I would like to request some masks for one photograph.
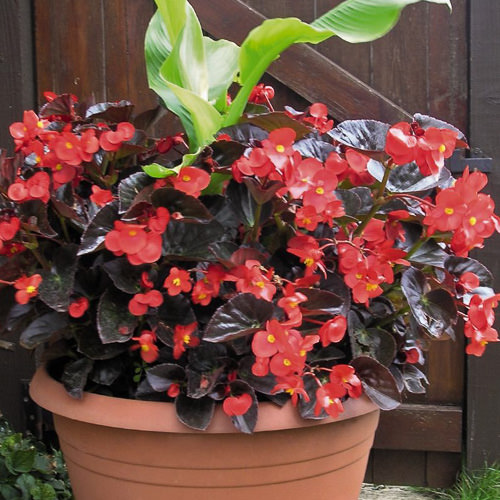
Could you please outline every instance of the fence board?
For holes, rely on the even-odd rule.
[[[500,49],[500,11],[497,0],[471,1],[470,8],[470,58],[470,127],[471,143],[494,158],[494,167],[489,175],[489,190],[495,200],[496,206],[500,208],[500,173],[499,169],[500,149],[498,126],[500,119],[500,60],[498,56]],[[473,468],[483,467],[485,461],[500,460],[500,431],[498,427],[500,407],[500,344],[490,344],[481,359],[469,358],[468,363],[467,396],[467,464]],[[496,289],[500,288],[500,260],[497,255],[500,242],[499,234],[495,234],[480,255],[481,260],[492,272],[495,279]]]
[[[34,109],[34,81],[32,43],[31,6],[29,0],[3,0],[0,4],[0,79],[2,87],[0,94],[0,148],[13,144],[7,127],[13,122],[22,120],[23,109]],[[26,351],[18,348],[13,352],[0,350],[0,379],[2,383],[0,393],[0,413],[4,414],[16,429],[24,429],[23,399],[21,379],[30,378],[33,370],[29,355]],[[8,150],[12,153],[12,145]]]

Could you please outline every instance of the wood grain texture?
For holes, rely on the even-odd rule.
[[[22,121],[24,109],[34,109],[35,101],[32,43],[31,6],[29,0],[1,0],[0,5],[0,79],[2,87],[0,94],[0,147],[7,147],[10,154],[13,149],[13,143],[8,128],[12,122]],[[1,383],[0,398],[0,412],[4,414],[17,430],[24,429],[23,397],[21,379],[30,378],[33,370],[28,351],[18,348],[13,352],[0,349],[0,379]]]
[[[500,146],[498,125],[500,121],[500,24],[500,11],[497,0],[471,1],[470,9],[470,139],[473,146],[494,158],[494,167],[488,177],[489,182],[488,191],[492,196],[498,209],[500,205],[500,172],[499,168]],[[500,400],[500,344],[489,343],[482,358],[469,357],[467,375],[467,465],[472,468],[482,467],[485,461],[492,462],[500,459],[500,432],[499,428]],[[493,273],[496,290],[500,288],[500,261],[499,256],[500,236],[496,233],[477,256]],[[496,329],[500,326],[497,320]]]
[[[435,451],[458,452],[462,451],[462,408],[457,406],[445,406],[424,404],[420,405],[412,404],[403,404],[397,409],[387,412],[382,412],[378,429],[375,437],[374,448],[411,450],[420,451]]]
[[[426,455],[424,451],[388,450],[380,450],[376,449],[372,450],[373,462],[373,483],[378,484],[405,485],[425,485],[426,480],[425,475],[425,465]]]
[[[269,73],[275,78],[289,87],[310,102],[323,101],[337,121],[349,118],[376,118],[389,121],[397,121],[409,117],[402,109],[311,47],[307,45],[297,45],[289,48],[269,67]],[[192,4],[205,29],[215,38],[226,38],[240,44],[250,30],[261,23],[266,18],[239,0],[213,0],[209,3],[203,0],[191,0]],[[222,19],[219,13],[224,12]]]

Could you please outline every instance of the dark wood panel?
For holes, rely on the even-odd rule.
[[[32,42],[31,8],[29,0],[5,0],[0,3],[0,79],[2,87],[0,94],[0,147],[5,148],[9,147],[12,153],[12,140],[7,127],[13,122],[22,120],[22,113],[24,109],[32,109],[34,105],[34,82]]]
[[[419,451],[409,451],[403,450],[399,451],[387,450],[378,450],[376,449],[372,451],[373,459],[373,483],[378,484],[405,485],[425,485],[426,480],[425,473],[425,464],[426,456],[425,452]]]
[[[244,0],[244,3],[261,13],[268,18],[283,17],[297,17],[306,22],[310,22],[315,19],[316,9],[316,1],[314,0],[303,1],[291,0],[275,0],[271,1],[267,0]]]
[[[500,149],[498,126],[500,119],[500,48],[500,11],[497,0],[470,1],[470,132],[471,144],[494,158],[492,172],[488,175],[489,183],[488,189],[495,201],[498,210],[500,206],[500,173],[499,169]],[[498,429],[500,410],[500,344],[489,344],[485,353],[481,359],[470,357],[468,361],[467,394],[467,462],[469,467],[474,468],[482,467],[485,461],[493,462],[500,459],[500,433]],[[495,278],[496,289],[500,288],[500,260],[498,254],[500,243],[500,236],[496,233],[477,257],[491,270]],[[497,320],[496,329],[500,326]]]
[[[461,469],[462,465],[462,457],[460,453],[428,452],[426,456],[426,486],[433,488],[448,488],[454,484]]]
[[[8,148],[10,154],[14,146],[8,128],[11,123],[17,121],[22,121],[23,110],[35,108],[35,99],[32,42],[31,5],[29,0],[3,0],[0,4],[0,79],[2,87],[0,94],[0,147]],[[23,397],[21,380],[31,376],[32,369],[28,353],[18,348],[13,352],[0,349],[0,413],[4,414],[16,429],[20,430],[24,428]]]
[[[429,42],[428,49],[428,69],[426,77],[428,89],[428,113],[453,124],[467,134],[468,130],[468,107],[467,103],[468,93],[468,0],[453,0],[453,14],[441,6],[429,6],[431,14],[428,19],[429,30],[428,35]]]
[[[374,448],[404,450],[460,452],[462,448],[462,408],[457,406],[449,406],[405,404],[394,410],[381,413],[381,418],[375,437]]]
[[[348,118],[374,118],[390,121],[398,121],[408,116],[402,109],[333,62],[307,45],[292,46],[276,61],[271,65],[269,72],[272,76],[292,89],[310,102],[320,101],[325,103],[333,116],[340,120]],[[192,0],[191,3],[195,9],[205,29],[216,38],[226,38],[240,44],[247,33],[265,18],[239,0],[214,0],[209,3],[203,0]],[[223,18],[217,13],[225,12]]]
[[[373,87],[390,99],[410,112],[426,112],[428,103],[427,70],[428,72],[427,61],[429,48],[428,41],[428,4],[421,4],[407,7],[403,12],[401,22],[387,35],[372,44],[372,82]],[[439,8],[437,5],[432,8]]]

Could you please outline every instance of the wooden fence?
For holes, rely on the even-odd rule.
[[[450,122],[472,135],[473,141],[490,154],[500,155],[493,133],[500,114],[494,80],[483,81],[484,74],[500,77],[500,64],[492,64],[487,54],[493,54],[496,46],[487,44],[482,23],[486,23],[500,45],[500,20],[494,0],[480,1],[454,0],[453,15],[444,7],[425,3],[407,8],[398,27],[386,37],[373,43],[353,46],[334,38],[314,48],[307,46],[293,46],[274,63],[265,79],[277,88],[277,108],[286,103],[301,109],[314,100],[324,102],[337,120],[361,117],[393,122],[405,119],[414,112],[430,114]],[[0,99],[3,110],[10,110],[0,120],[0,137],[5,144],[7,124],[20,118],[21,109],[36,106],[44,90],[75,93],[82,98],[94,98],[98,101],[128,99],[135,103],[137,112],[152,108],[158,101],[147,87],[143,57],[143,36],[154,7],[151,0],[1,0],[0,12],[0,68],[4,87]],[[466,373],[463,340],[454,344],[450,341],[434,342],[428,354],[427,374],[431,383],[426,395],[409,397],[402,408],[383,415],[366,479],[381,483],[428,484],[434,486],[450,485],[461,462],[462,451],[466,450],[470,466],[482,465],[484,458],[500,458],[500,435],[487,436],[486,428],[493,428],[500,410],[500,398],[489,399],[487,390],[499,394],[500,383],[485,384],[487,370],[499,370],[500,351],[494,345],[480,365],[471,359]],[[241,42],[248,31],[266,17],[295,16],[307,21],[319,16],[337,2],[330,0],[190,0],[210,36]],[[0,378],[8,377],[9,392],[0,395],[0,408],[20,423],[20,395],[16,398],[14,376],[26,376],[26,361],[18,362],[18,355],[1,353],[0,358]],[[499,276],[500,271],[494,242],[481,259]],[[177,132],[178,122],[168,117],[161,123],[164,133]],[[491,174],[492,192],[497,199],[500,193],[499,176]],[[475,56],[469,78],[469,53]],[[488,89],[492,96],[483,98]]]

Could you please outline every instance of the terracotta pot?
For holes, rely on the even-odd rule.
[[[305,421],[290,404],[280,408],[271,403],[260,404],[256,433],[246,436],[235,429],[227,416],[218,408],[207,431],[193,431],[177,421],[174,404],[121,399],[86,393],[81,401],[68,396],[62,385],[50,377],[44,369],[38,369],[32,381],[29,393],[39,405],[53,412],[57,431],[68,468],[76,500],[256,500],[275,500],[297,498],[316,500],[354,500],[358,498],[379,417],[379,409],[365,397],[348,401],[341,417],[335,420]]]

